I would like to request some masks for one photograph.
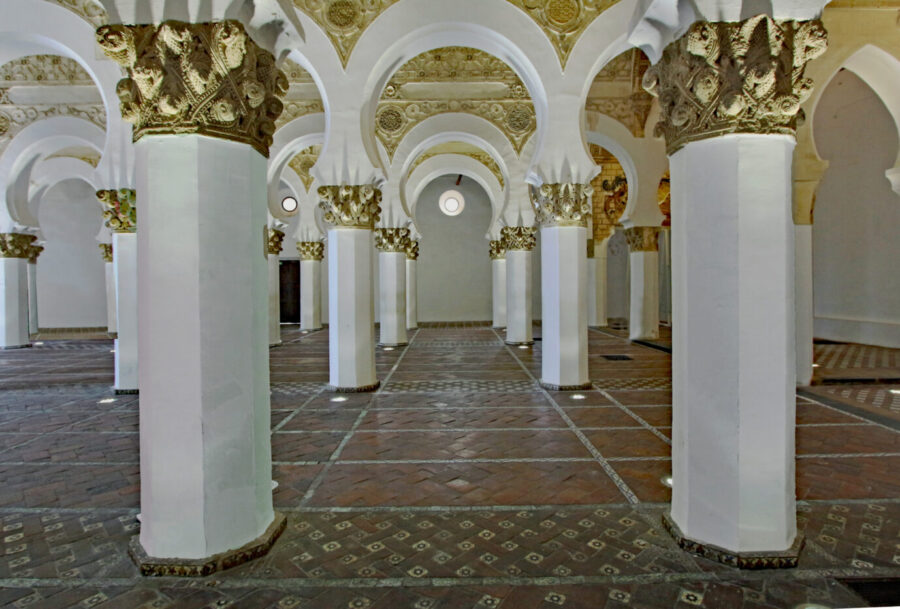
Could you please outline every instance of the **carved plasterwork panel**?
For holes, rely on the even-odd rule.
[[[643,137],[645,125],[651,109],[653,100],[652,96],[643,89],[642,82],[643,76],[650,65],[649,60],[643,52],[638,49],[633,49],[619,55],[606,65],[596,76],[589,92],[586,104],[586,110],[600,113],[611,117],[624,124],[635,137]]]
[[[402,253],[406,254],[411,244],[410,234],[410,230],[406,228],[377,228],[375,231],[375,246],[380,252],[389,253]]]
[[[103,214],[104,221],[110,230],[120,233],[136,233],[137,212],[136,203],[136,192],[132,189],[120,189],[118,190],[99,190],[96,194],[98,200],[104,209]]]
[[[515,226],[513,227],[505,227],[501,229],[501,235],[503,246],[507,251],[514,250],[532,251],[536,245],[536,227],[529,227]]]
[[[492,260],[505,259],[506,255],[506,250],[505,245],[503,239],[499,240],[491,240],[489,243],[489,250],[490,256]]]
[[[314,180],[311,174],[311,170],[317,161],[322,149],[322,145],[314,145],[303,150],[294,156],[288,164],[298,176],[308,192]]]
[[[593,192],[592,197],[592,221],[593,229],[592,234],[594,241],[599,242],[611,236],[619,222],[627,204],[627,183],[624,176],[624,171],[617,159],[605,149],[595,144],[590,144],[590,150],[595,163],[601,166],[601,171],[592,181]]]
[[[108,15],[103,7],[95,0],[47,0],[52,3],[57,4],[75,13],[95,27],[108,23]]]
[[[411,239],[406,249],[406,255],[408,260],[417,260],[419,256],[419,241]]]
[[[104,262],[109,263],[113,262],[113,243],[102,243],[97,246],[101,250],[101,254]]]
[[[284,106],[282,113],[276,121],[276,128],[280,128],[292,120],[306,115],[324,112],[324,105],[318,90],[312,77],[307,71],[294,61],[287,59],[281,65],[282,72],[286,75],[289,85],[288,91],[282,101]]]
[[[18,258],[27,259],[31,258],[34,253],[34,242],[38,239],[34,235],[15,233],[0,233],[0,258]]]
[[[641,227],[633,227],[629,228],[624,231],[625,236],[630,252],[655,252],[659,250],[659,227],[639,226]]]
[[[278,229],[270,228],[268,229],[267,252],[269,256],[278,256],[282,252],[283,246],[283,241],[285,237],[285,233]]]
[[[502,189],[505,188],[505,182],[500,167],[491,155],[477,147],[463,142],[448,142],[432,147],[420,155],[411,166],[408,175],[411,175],[421,164],[430,159],[445,154],[456,154],[466,156],[475,160],[481,163],[491,171],[498,181]]]
[[[338,227],[372,229],[380,217],[381,209],[382,191],[370,185],[329,185],[318,188],[319,207],[324,213],[323,219],[327,223]]]
[[[301,260],[322,261],[324,258],[324,243],[317,241],[312,242],[297,242],[297,249],[300,256]]]
[[[19,85],[49,85],[53,84],[74,85],[94,85],[93,81],[89,75],[75,60],[57,55],[31,55],[8,62],[0,68],[0,80],[2,86]]]
[[[386,9],[399,0],[293,0],[294,6],[303,11],[323,29],[333,44],[344,66],[346,66],[353,48],[367,27]]]
[[[591,213],[591,205],[593,190],[592,185],[573,183],[545,183],[538,189],[532,191],[532,202],[537,220],[543,227],[564,226],[587,227],[587,223]]]

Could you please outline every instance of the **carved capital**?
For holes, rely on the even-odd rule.
[[[0,233],[0,258],[16,258],[27,259],[31,258],[35,242],[38,238],[33,235],[14,233]]]
[[[501,231],[502,242],[506,251],[515,250],[531,251],[536,245],[536,227],[504,227]]]
[[[590,184],[566,183],[556,183],[554,184],[543,184],[537,191],[533,200],[533,206],[539,223],[543,226],[574,226],[587,227],[587,222],[591,214],[591,206],[593,189]]]
[[[105,263],[113,263],[113,247],[112,243],[106,244],[107,243],[102,243],[97,245],[101,251],[101,254]]]
[[[319,206],[325,213],[324,218],[325,222],[335,226],[342,227],[372,229],[380,217],[381,210],[380,206],[382,195],[380,190],[370,185],[360,185],[354,186],[343,185],[339,186],[323,186],[318,189],[318,194],[320,199]]]
[[[656,136],[665,135],[669,155],[691,142],[734,133],[777,134],[795,135],[797,124],[804,118],[800,105],[811,95],[813,84],[804,74],[807,63],[823,54],[827,47],[827,33],[820,21],[776,21],[764,14],[739,22],[696,22],[683,37],[667,46],[660,61],[646,72],[643,83],[648,92],[659,97],[661,117],[656,127]]]
[[[406,253],[410,242],[410,230],[406,228],[379,228],[375,230],[375,246],[380,252],[393,253]]]
[[[301,260],[305,260],[322,261],[324,258],[324,243],[316,241],[314,242],[298,242],[297,247]]]
[[[505,259],[506,255],[506,248],[502,239],[500,240],[490,240],[490,256],[492,260]]]
[[[137,215],[135,191],[130,189],[122,189],[118,190],[101,190],[96,193],[97,198],[104,208],[103,217],[108,228],[114,232],[125,233],[132,233],[136,232]]]
[[[407,259],[414,261],[418,259],[419,255],[419,240],[410,240],[406,250]]]
[[[283,241],[285,237],[285,233],[280,230],[272,228],[268,228],[267,252],[269,256],[277,256],[282,252],[283,246]]]
[[[197,134],[249,144],[267,158],[276,122],[284,107],[278,96],[283,96],[288,88],[287,77],[276,68],[274,55],[256,45],[239,21],[227,20],[213,23],[189,23],[168,20],[159,25],[105,25],[97,29],[97,41],[105,53],[127,70],[128,77],[119,82],[117,89],[123,119],[134,124],[134,141],[146,135]]]
[[[640,226],[625,229],[624,233],[630,252],[657,252],[659,248],[659,227]]]
[[[43,246],[33,244],[29,247],[28,256],[28,262],[31,264],[36,264],[39,256],[45,249]]]

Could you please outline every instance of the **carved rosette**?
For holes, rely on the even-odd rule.
[[[301,260],[323,261],[324,257],[324,243],[316,241],[314,242],[298,242],[297,247]]]
[[[531,251],[536,245],[536,227],[516,227],[504,227],[501,231],[502,242],[506,251],[514,250]]]
[[[268,228],[267,252],[269,256],[277,256],[283,251],[283,241],[285,237],[285,233],[280,230],[272,228]]]
[[[567,226],[587,227],[588,219],[591,215],[591,205],[593,189],[590,184],[563,183],[543,184],[537,191],[533,199],[533,206],[539,223],[544,227]]]
[[[639,226],[641,227],[633,227],[625,229],[624,233],[630,252],[657,252],[659,249],[659,227]]]
[[[0,258],[16,258],[27,259],[31,258],[35,242],[38,238],[33,235],[14,233],[0,233]]]
[[[318,194],[320,198],[319,207],[325,212],[324,221],[338,227],[372,229],[380,217],[381,210],[380,206],[382,195],[380,190],[370,185],[360,185],[354,186],[343,185],[339,186],[323,186],[318,189]]]
[[[137,211],[136,206],[136,195],[133,189],[121,189],[119,190],[99,190],[96,194],[98,200],[104,208],[103,217],[109,230],[120,233],[132,233],[136,232]]]
[[[134,141],[146,135],[197,134],[249,144],[267,158],[276,122],[284,107],[280,99],[288,90],[287,77],[276,68],[274,56],[261,48],[249,37],[241,23],[233,20],[210,23],[189,23],[168,20],[160,25],[104,25],[97,29],[97,40],[106,54],[127,70],[129,77],[119,82],[117,89],[123,119],[134,124]]]
[[[505,259],[506,255],[506,249],[503,239],[499,240],[491,240],[489,244],[490,248],[490,256],[492,260]]]
[[[407,259],[414,261],[418,259],[419,255],[419,240],[410,240],[406,250]]]
[[[659,97],[661,118],[656,128],[656,136],[665,135],[669,155],[691,142],[733,133],[778,134],[795,135],[797,124],[804,118],[800,105],[811,95],[813,84],[804,74],[807,63],[823,54],[827,47],[827,34],[821,21],[776,21],[764,14],[741,22],[725,23],[698,22],[694,24],[683,37],[667,46],[659,63],[646,72],[643,83],[647,91]]]
[[[389,253],[406,253],[411,242],[410,237],[410,230],[406,228],[377,228],[375,231],[375,246],[380,252]]]
[[[97,245],[101,251],[101,254],[105,263],[113,263],[113,247],[112,243],[106,244],[107,243],[102,243]]]

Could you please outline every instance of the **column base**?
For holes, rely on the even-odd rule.
[[[156,558],[148,556],[141,545],[138,536],[132,537],[129,546],[129,554],[138,567],[142,576],[160,576],[201,577],[239,565],[266,555],[286,527],[286,517],[281,512],[276,512],[273,521],[262,535],[239,548],[227,551],[205,558],[198,559]]]
[[[546,382],[542,380],[539,383],[541,387],[549,391],[567,391],[590,390],[594,387],[591,382],[575,385],[558,385]]]
[[[405,342],[401,343],[378,343],[378,346],[383,347],[393,347],[395,348],[408,346],[409,342]]]
[[[696,541],[686,537],[668,513],[664,513],[662,517],[663,526],[684,551],[736,568],[751,570],[793,568],[797,567],[800,553],[805,543],[805,538],[802,534],[798,533],[791,547],[785,551],[761,552],[733,552],[708,543]]]
[[[507,328],[504,326],[492,326],[492,329],[499,331],[504,330]]]
[[[114,388],[114,395],[139,395],[139,389],[124,389]]]
[[[118,339],[118,333],[116,332],[108,332],[108,337],[111,339]]]
[[[30,344],[24,344],[22,345],[4,346],[0,347],[0,350],[10,350],[19,349],[30,348],[33,346]]]
[[[283,343],[284,342],[280,341],[276,343],[271,343],[269,344],[269,348],[279,347],[283,345]]]
[[[418,326],[416,325],[414,326],[409,326],[408,325],[407,330],[414,330],[418,329]]]
[[[505,341],[505,344],[511,346],[530,346],[534,345],[534,341],[515,342],[513,341]]]
[[[339,387],[331,385],[328,385],[327,390],[338,393],[363,393],[376,391],[380,386],[380,381],[376,381],[374,384],[360,387]]]

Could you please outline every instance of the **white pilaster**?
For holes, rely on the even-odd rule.
[[[262,535],[275,518],[272,510],[267,305],[266,230],[266,159],[248,145],[196,135],[145,137],[136,143],[139,220],[140,377],[141,545],[150,556],[197,559],[240,547]],[[128,251],[122,240],[113,247],[117,260]],[[127,330],[120,305],[119,337]],[[118,273],[118,280],[135,275]]]
[[[268,289],[268,310],[269,346],[276,346],[282,344],[280,320],[280,260],[279,255],[269,252],[267,263]]]
[[[587,260],[588,266],[588,325],[592,327],[604,327],[608,326],[607,291],[607,266],[609,237],[602,240],[594,242],[594,257]]]
[[[418,328],[417,295],[417,259],[412,259],[407,257],[406,264],[406,325],[408,330],[414,329]]]
[[[492,315],[493,319],[492,324],[494,328],[499,329],[507,327],[507,264],[505,258],[494,258],[492,261]]]
[[[13,348],[30,346],[28,330],[28,295],[27,258],[0,257],[0,348]]]
[[[795,404],[794,249],[791,210],[791,159],[795,141],[789,136],[755,135],[731,135],[690,143],[670,157],[672,193],[673,359],[672,518],[688,538],[737,552],[788,550],[796,536],[794,453]]]
[[[406,263],[407,257],[405,252],[379,252],[378,257],[379,261],[380,305],[380,344],[387,346],[398,346],[407,344],[406,289]]]
[[[39,331],[38,303],[37,296],[37,263],[29,261],[27,265],[28,293],[28,330],[30,335],[36,335]]]
[[[655,339],[659,337],[659,251],[631,251],[629,256],[630,274],[630,307],[629,340]]]
[[[588,364],[587,283],[586,228],[581,226],[546,226],[541,228],[542,330],[542,370],[541,385],[557,390],[589,388]]]
[[[138,250],[137,235],[133,233],[123,233],[115,232],[113,236],[113,257],[116,291],[116,304],[117,338],[115,342],[115,382],[114,387],[117,392],[131,393],[138,391],[139,381],[139,372],[138,273]]]
[[[812,225],[794,225],[795,247],[796,348],[797,386],[806,386],[811,383],[813,374],[814,352],[814,314]]]
[[[506,278],[507,282],[506,292],[507,296],[507,328],[506,343],[514,345],[533,344],[532,315],[532,258],[533,252],[529,250],[508,250],[506,254],[507,268]]]
[[[347,390],[374,389],[378,383],[375,370],[374,301],[372,272],[374,247],[372,229],[329,226],[327,239],[329,288],[329,353],[330,385],[338,391]]]
[[[322,262],[318,260],[302,260],[300,271],[300,294],[301,330],[317,330],[322,328],[321,314],[322,310],[321,285]]]
[[[108,333],[114,336],[117,332],[116,299],[115,267],[113,262],[107,262],[103,264],[105,268],[106,286],[107,320],[108,328]]]

